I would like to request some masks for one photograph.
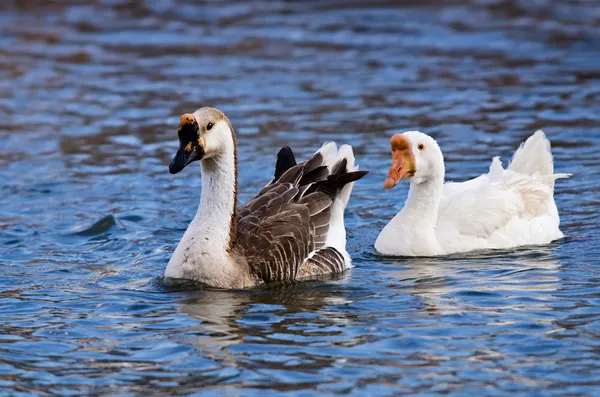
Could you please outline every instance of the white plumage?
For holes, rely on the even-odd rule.
[[[380,233],[375,244],[376,250],[385,255],[414,256],[435,256],[481,249],[509,248],[524,245],[546,244],[564,236],[559,229],[559,214],[553,198],[554,182],[557,178],[566,178],[569,174],[554,174],[550,143],[540,129],[516,150],[508,169],[504,169],[499,158],[494,157],[488,173],[462,183],[444,183],[444,163],[441,151],[434,139],[416,130],[392,137],[392,150],[394,161],[385,186],[390,189],[400,179],[407,177],[411,184],[407,200],[403,208]]]

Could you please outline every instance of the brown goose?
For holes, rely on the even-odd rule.
[[[339,148],[332,142],[324,144],[309,160],[297,164],[291,149],[286,147],[279,152],[273,180],[262,189],[255,198],[237,208],[238,170],[236,136],[229,120],[219,109],[202,108],[191,114],[183,114],[178,130],[179,148],[169,167],[171,173],[176,174],[192,161],[200,161],[202,170],[202,192],[198,211],[177,247],[165,271],[165,277],[195,280],[212,286],[224,288],[245,288],[273,281],[290,281],[322,274],[343,272],[352,265],[346,249],[346,234],[344,224],[344,211],[354,183],[368,172],[358,170],[351,147],[345,144]]]

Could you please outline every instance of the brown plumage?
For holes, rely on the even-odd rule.
[[[245,257],[252,272],[264,282],[275,281],[290,281],[297,278],[320,274],[342,272],[345,268],[344,257],[334,246],[322,250],[329,228],[332,204],[338,194],[345,185],[363,177],[368,172],[364,171],[347,172],[344,159],[337,164],[339,174],[329,175],[328,167],[324,165],[322,155],[318,152],[310,159],[297,165],[290,165],[295,162],[288,161],[289,168],[282,173],[276,168],[275,177],[280,174],[253,199],[238,209],[236,246],[239,253]],[[282,152],[288,157],[291,153],[291,149],[285,148],[280,152],[279,161]],[[309,253],[313,253],[312,257],[308,260]]]

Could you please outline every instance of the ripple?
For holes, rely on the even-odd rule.
[[[213,2],[80,1],[47,2],[34,0],[7,3],[1,13],[0,124],[2,189],[0,211],[0,386],[8,394],[86,395],[109,389],[112,394],[383,395],[595,396],[596,389],[600,286],[598,217],[600,192],[598,50],[600,15],[593,3],[537,1],[405,2]],[[239,136],[240,198],[249,199],[270,177],[278,147],[291,144],[299,158],[307,158],[324,140],[352,143],[362,168],[372,172],[355,186],[347,213],[348,245],[356,267],[345,275],[290,285],[274,285],[247,291],[226,291],[160,277],[179,238],[195,213],[200,192],[200,171],[193,167],[183,176],[171,176],[165,169],[175,149],[178,116],[200,106],[218,106],[228,114]],[[388,258],[377,255],[371,247],[380,229],[399,210],[406,196],[406,184],[387,194],[380,187],[390,161],[386,141],[392,133],[418,128],[436,137],[445,153],[448,179],[461,181],[485,172],[493,156],[501,155],[506,165],[517,144],[541,127],[552,141],[556,171],[573,173],[573,178],[556,182],[556,197],[566,238],[546,246],[481,252],[438,258]]]

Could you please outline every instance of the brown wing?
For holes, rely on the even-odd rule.
[[[363,176],[363,172],[345,173],[346,178],[331,175],[320,154],[316,153],[311,159],[296,165],[288,165],[276,175],[274,180],[254,198],[238,209],[236,248],[240,254],[244,256],[253,272],[264,281],[290,281],[298,278],[300,266],[306,261],[310,253],[324,247],[331,218],[331,207],[337,193],[344,185]],[[288,158],[291,152],[290,148],[285,154]],[[353,179],[347,175],[355,174]]]
[[[261,279],[265,281],[290,281],[297,277],[299,267],[316,247],[323,245],[328,230],[332,200],[323,193],[317,192],[297,200],[299,189],[290,183],[280,184],[260,195],[240,209],[237,226],[237,238],[236,242],[254,273]]]

